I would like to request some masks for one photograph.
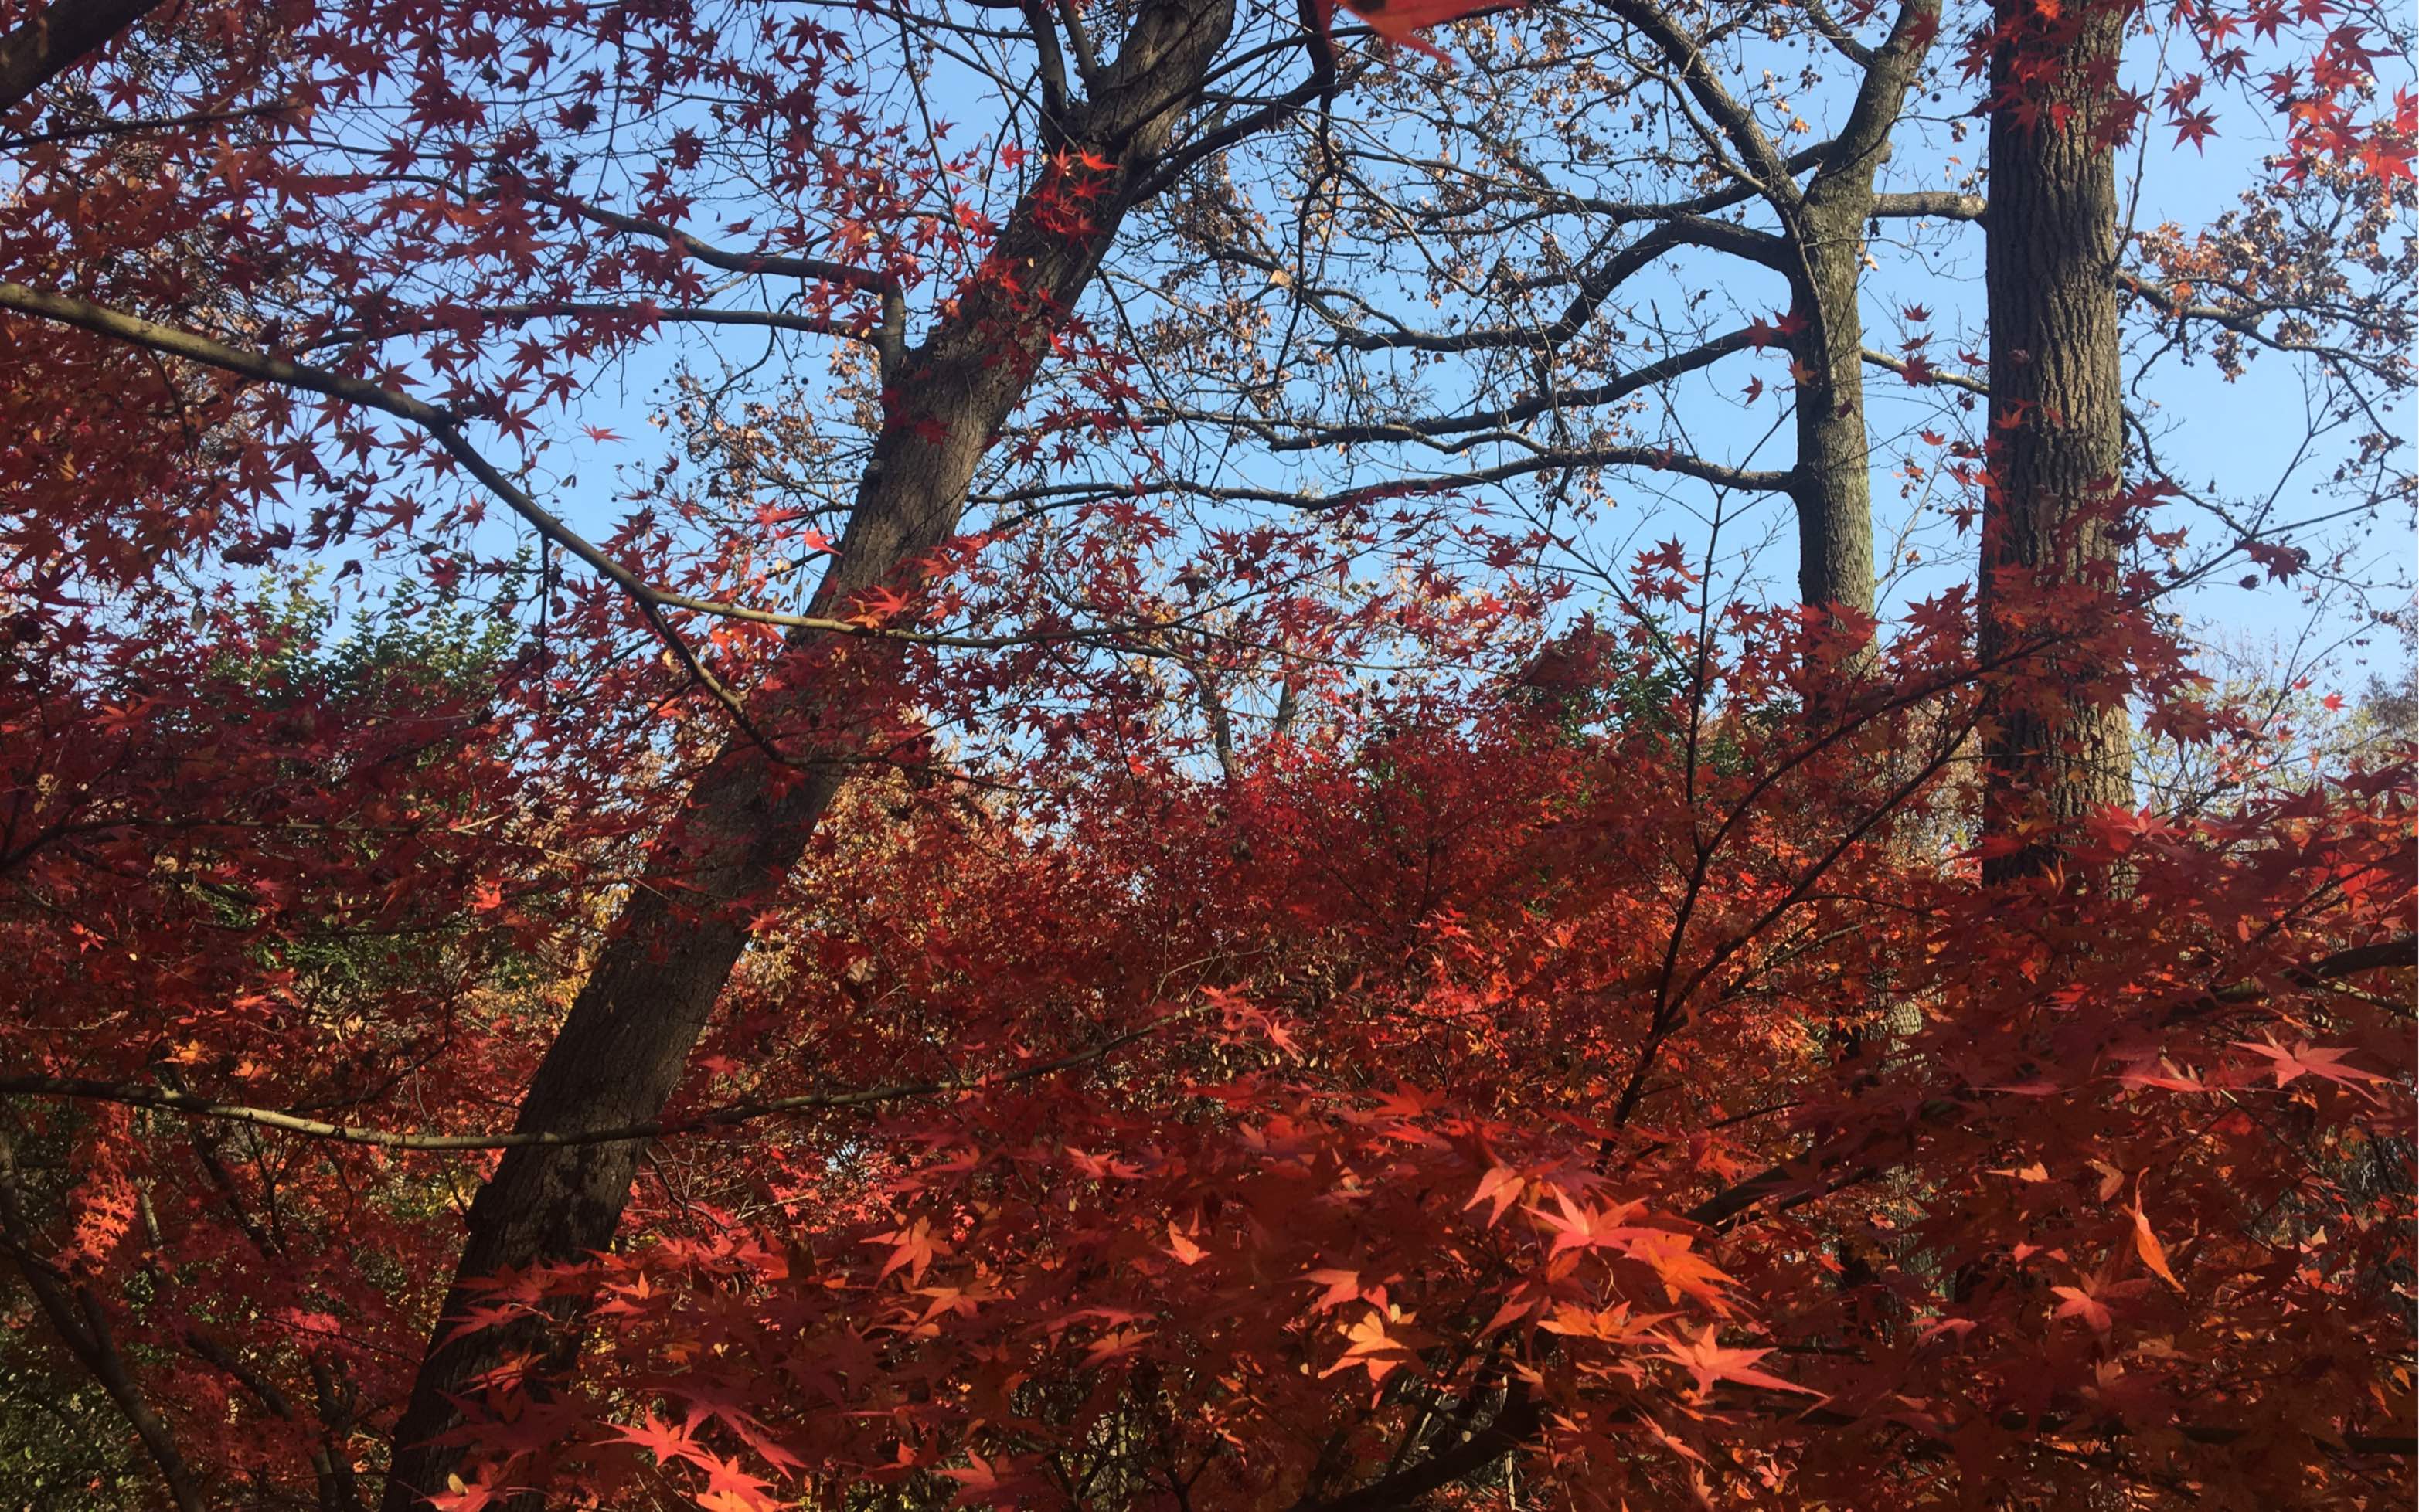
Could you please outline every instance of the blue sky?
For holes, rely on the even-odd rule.
[[[2167,365],[2150,391],[2175,433],[2165,445],[2180,480],[2240,500],[2277,496],[2283,515],[2317,511],[2308,461],[2292,471],[2303,389],[2290,365],[2270,355],[2241,383],[2225,382],[2209,363]],[[660,435],[650,425],[677,357],[744,363],[763,344],[761,336],[710,342],[695,330],[669,330],[642,355],[598,377],[553,432],[548,467],[580,479],[547,501],[592,537],[608,534],[622,509],[609,485],[614,466],[654,462]],[[1717,563],[1747,594],[1785,595],[1795,573],[1794,528],[1784,498],[1717,499],[1703,487],[1617,479],[1592,547],[1601,555],[1674,536],[1702,552],[1717,503],[1728,517]],[[2269,145],[2265,113],[2237,108],[2223,113],[2225,133],[2201,151],[2178,147],[2155,120],[2123,163],[2130,187],[2138,185],[2137,224],[2172,219],[2191,227],[2231,206]],[[1705,455],[1785,466],[1794,445],[1782,420],[1785,359],[1734,357],[1673,388],[1667,417]],[[1947,368],[1961,346],[1980,351],[1981,232],[1969,226],[1947,234],[1938,252],[1920,261],[1888,256],[1867,290],[1868,345],[1894,347],[1908,303],[1932,309],[1933,360]],[[2257,663],[2266,647],[2331,646],[2357,632],[2360,606],[2341,595],[2314,604],[2295,588],[2236,588],[2238,570],[2180,596],[2178,606],[2206,637]],[[1903,455],[1930,464],[1935,453],[1905,438],[1942,420],[1940,389],[1915,390],[1877,371],[1868,374],[1875,464],[1876,532],[1885,542],[1909,511],[1895,466]],[[1972,100],[1952,84],[1931,117],[1904,127],[1884,188],[1941,187],[1952,153],[1968,166],[1982,151],[1979,130],[1951,145],[1948,122]],[[1713,286],[1743,314],[1777,313],[1787,302],[1778,278],[1706,253],[1671,258],[1656,275],[1673,299]],[[1971,542],[1957,540],[1937,512],[1918,516],[1909,544],[1924,557],[1891,585],[1898,604],[1971,573]],[[967,75],[944,72],[932,80],[930,106],[960,126],[952,141],[963,145],[998,124],[999,103]],[[2356,571],[2380,581],[2409,580],[2415,538],[2409,517],[2379,520],[2357,545]],[[2401,649],[2388,636],[2367,650],[2347,646],[2338,667],[2319,673],[2354,688],[2366,680],[2362,657],[2393,665]],[[1225,481],[1276,482],[1280,468],[1244,447],[1229,454]],[[1795,106],[1820,127],[1841,113],[1817,93]],[[581,435],[585,424],[609,429],[630,440],[600,446]],[[2221,534],[2188,508],[2179,511],[2204,543]],[[2138,82],[2156,89],[2160,62],[2134,58]],[[1760,375],[1768,390],[1754,406],[1741,402],[1742,386]],[[1383,458],[1363,461],[1357,481],[1383,476]],[[1335,107],[1340,122],[1351,122],[1357,99],[1348,93]],[[691,223],[708,227],[724,218],[702,206]],[[1934,484],[1934,503],[1948,504],[1952,485]],[[2357,532],[2338,525],[2326,538],[2351,542]],[[2395,420],[2407,436],[2411,417],[2406,402]]]

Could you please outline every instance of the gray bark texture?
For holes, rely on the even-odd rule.
[[[1939,24],[1939,0],[1905,0],[1887,39],[1872,57],[1847,123],[1814,173],[1796,212],[1797,264],[1791,280],[1799,311],[1809,321],[1791,350],[1800,374],[1795,416],[1797,451],[1791,493],[1799,526],[1801,603],[1872,614],[1875,599],[1870,442],[1864,390],[1863,329],[1859,301],[1867,226],[1875,207],[1877,173],[1890,154],[1890,135]]]
[[[2007,656],[2025,637],[1997,612],[2005,601],[1996,574],[2016,567],[2052,583],[2083,583],[2115,564],[2118,546],[2094,511],[2119,484],[2124,449],[2117,272],[2119,210],[2113,148],[2102,134],[2124,29],[2119,7],[2091,4],[2071,35],[2049,42],[2000,43],[1992,72],[2000,99],[1990,122],[1986,284],[1989,327],[1992,478],[1982,520],[1980,650],[1987,663]],[[2000,694],[1989,711],[1984,832],[2007,836],[2029,819],[2057,824],[2130,795],[2130,728],[2125,713],[2079,697],[2017,697]],[[2057,73],[2031,122],[2007,99],[2020,44],[2032,55],[2053,48]],[[1986,862],[1986,878],[1997,880],[2036,874],[2056,863],[2055,843],[2028,838],[2017,852]],[[2093,670],[2084,658],[2052,649],[2026,666],[2057,685],[2079,686]],[[1998,0],[1998,20],[2011,30],[2038,23],[2025,0]],[[2048,112],[2057,105],[2072,113],[2060,124]]]

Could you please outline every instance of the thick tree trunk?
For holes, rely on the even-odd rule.
[[[1232,0],[1152,0],[1088,103],[1069,108],[1056,124],[1069,148],[1113,165],[1083,182],[1080,205],[1060,197],[1070,182],[1047,169],[1007,224],[986,269],[920,347],[906,356],[893,385],[905,407],[877,441],[832,573],[817,597],[822,611],[897,576],[955,531],[970,479],[993,437],[1020,400],[1058,321],[1085,290],[1137,183],[1148,175],[1232,25]],[[614,1127],[656,1117],[678,1084],[690,1051],[747,939],[728,905],[768,887],[795,863],[840,784],[844,750],[829,738],[801,752],[804,775],[775,767],[751,741],[735,741],[706,769],[674,831],[662,839],[601,957],[525,1093],[516,1128],[576,1131]],[[476,1300],[475,1282],[506,1268],[578,1259],[612,1242],[644,1141],[510,1150],[474,1199],[446,1319]],[[429,1442],[461,1421],[453,1400],[505,1358],[532,1352],[566,1366],[577,1342],[540,1323],[486,1329],[449,1339],[450,1322],[439,1319],[399,1427],[383,1504],[388,1512],[410,1512],[455,1474],[464,1450]],[[809,686],[767,721],[784,730],[811,729],[817,691]],[[1071,207],[1090,217],[1092,230],[1070,232]],[[857,643],[854,653],[881,655],[877,643]]]
[[[2010,612],[2010,599],[2033,585],[2088,585],[2113,569],[2117,550],[2101,510],[2119,483],[2123,446],[2119,332],[2116,283],[2119,212],[2113,149],[2103,134],[2123,35],[2120,9],[2104,4],[2070,8],[2066,31],[2043,37],[2044,21],[2025,0],[1997,0],[2002,38],[1994,64],[1986,278],[1990,347],[1991,481],[1984,505],[1980,585],[1980,648],[1986,662],[2005,658],[2041,633]],[[2032,686],[1996,686],[1989,713],[1984,833],[2018,842],[2018,849],[1985,863],[1989,879],[2035,874],[2055,863],[2057,828],[2099,805],[2130,798],[2130,729],[2125,710],[2076,695],[2092,680],[2088,656],[2054,648],[2020,666]],[[2052,61],[2054,83],[2027,99],[2016,83],[2018,58]]]
[[[163,0],[54,0],[53,4],[0,38],[0,111],[15,106],[45,83],[96,53],[136,20],[160,7]]]

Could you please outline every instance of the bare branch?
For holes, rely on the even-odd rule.
[[[2310,356],[2351,366],[2389,383],[2408,382],[2410,374],[2396,363],[2403,360],[2399,353],[2393,359],[2372,358],[2341,346],[2273,334],[2265,329],[2261,321],[2267,314],[2293,313],[2292,304],[2277,301],[2245,301],[2230,308],[2194,300],[2137,274],[2120,269],[2117,275],[2118,287],[2144,300],[2167,318],[2178,322],[2196,321],[2220,326],[2271,350]]]
[[[1552,412],[1591,407],[1619,401],[1630,394],[1710,365],[1728,355],[1757,344],[1755,333],[1744,328],[1722,335],[1696,347],[1644,365],[1600,385],[1539,395],[1506,405],[1456,415],[1357,425],[1323,426],[1302,437],[1271,441],[1273,451],[1297,451],[1343,443],[1426,440],[1507,427]]]
[[[1987,218],[1987,201],[1981,196],[1945,191],[1876,193],[1869,214],[1878,219],[1936,219],[1980,222]]]
[[[1759,192],[1786,216],[1800,197],[1785,160],[1748,109],[1723,84],[1705,57],[1702,42],[1652,0],[1608,0],[1608,9],[1651,40],[1677,70],[1689,97],[1714,120],[1756,179]]]
[[[1305,1498],[1296,1503],[1292,1512],[1381,1512],[1425,1504],[1426,1496],[1468,1476],[1524,1446],[1543,1429],[1546,1418],[1524,1382],[1516,1381],[1505,1392],[1502,1402],[1488,1425],[1441,1449],[1431,1457],[1345,1494],[1324,1500]]]
[[[1337,344],[1358,351],[1403,349],[1450,353],[1496,348],[1552,351],[1576,337],[1595,317],[1602,304],[1620,284],[1669,252],[1687,246],[1725,252],[1784,272],[1791,267],[1787,242],[1777,236],[1732,222],[1685,214],[1665,221],[1581,277],[1579,292],[1562,316],[1548,326],[1486,328],[1461,332],[1373,333],[1348,330],[1338,334]]]
[[[711,245],[676,227],[605,208],[521,180],[516,186],[531,197],[622,232],[659,238],[686,255],[724,270],[748,274],[770,274],[813,280],[844,287],[880,293],[898,289],[898,281],[894,273],[819,258],[763,252],[734,252]]]
[[[609,1128],[570,1131],[527,1130],[434,1135],[336,1123],[285,1111],[223,1103],[166,1087],[66,1077],[32,1077],[0,1078],[0,1095],[28,1095],[155,1108],[192,1117],[237,1123],[341,1143],[421,1152],[492,1151],[523,1147],[562,1147],[655,1138],[722,1129],[778,1114],[863,1107],[897,1101],[1013,1085],[1097,1062],[1162,1029],[1208,1011],[1200,1005],[1174,1012],[1106,1039],[1086,1050],[1004,1073],[896,1084],[853,1092],[812,1093],[732,1105],[678,1120],[659,1120]]]

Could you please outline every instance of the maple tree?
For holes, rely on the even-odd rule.
[[[749,6],[693,0],[198,0],[177,6],[0,4],[0,804],[10,1011],[0,1018],[0,1198],[9,1401],[72,1382],[28,1503],[347,1508],[920,1506],[2403,1505],[2412,1491],[2411,748],[2396,737],[2324,752],[2209,680],[2169,605],[2212,577],[2349,582],[2334,525],[2409,503],[2393,422],[2409,383],[2413,96],[2380,84],[2388,35],[2325,4],[1604,5],[1492,15],[1455,3]],[[2308,515],[2180,482],[2153,387],[2199,353],[2242,382],[2289,363],[2332,475]],[[2158,119],[2187,144],[2281,122],[2252,202],[2196,229],[2129,223],[2118,160]],[[1867,346],[1874,293],[1980,224],[1985,304],[1952,371],[1946,312],[1901,301],[1896,353]],[[1873,496],[1889,449],[1903,488],[1958,527],[1964,570],[1893,606]],[[1799,545],[1795,587],[1774,603],[1722,542],[1755,495],[1785,500]],[[2187,749],[2225,780],[2186,805],[2136,800],[2134,747]],[[1969,130],[1916,105],[1955,92],[1988,126],[1989,171],[1925,159],[1947,189],[1888,176]],[[1710,499],[1703,537],[1635,549],[1618,502]],[[1735,420],[1708,423],[1687,384],[1770,353]],[[1925,456],[1885,429],[1866,369],[1901,379]],[[2189,64],[2139,93],[2123,60],[2142,36]]]

